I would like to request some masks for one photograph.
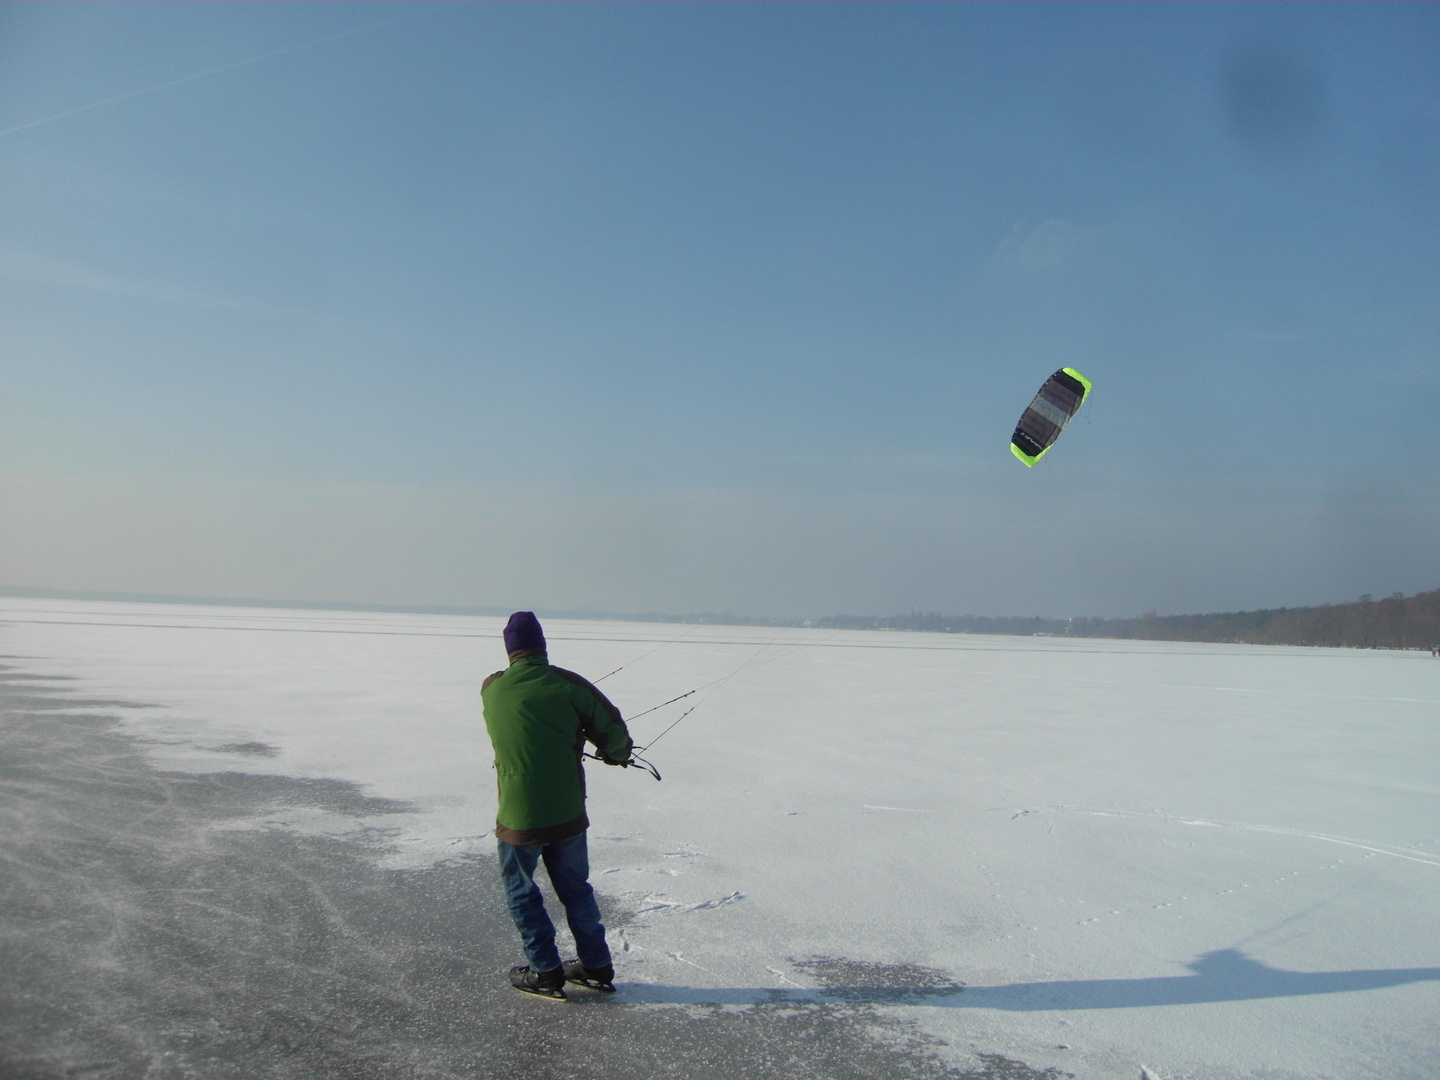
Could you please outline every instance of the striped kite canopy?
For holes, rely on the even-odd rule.
[[[1011,448],[1016,457],[1029,467],[1034,465],[1049,449],[1086,399],[1092,387],[1091,382],[1077,370],[1068,367],[1055,372],[1042,386],[1021,416],[1013,434]]]

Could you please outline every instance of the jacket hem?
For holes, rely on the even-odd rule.
[[[588,829],[590,823],[586,814],[582,811],[581,815],[567,822],[538,828],[524,829],[513,829],[497,822],[495,832],[497,839],[512,846],[524,847],[558,842],[572,838]]]

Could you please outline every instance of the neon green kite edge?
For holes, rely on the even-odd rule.
[[[1017,446],[1012,441],[1011,446],[1012,453],[1023,463],[1028,467],[1032,467],[1049,449],[1042,450],[1040,454],[1033,456],[1027,455]]]
[[[1032,455],[1025,452],[1017,442],[1020,437],[1021,428],[1017,426],[1017,435],[1011,440],[1011,450],[1015,457],[1028,467],[1033,467],[1049,450],[1050,446],[1043,447],[1039,453]],[[1075,368],[1065,367],[1060,371],[1077,382],[1084,388],[1079,401],[1075,408],[1076,413],[1087,399],[1093,387],[1091,381]],[[1033,439],[1027,439],[1028,444],[1037,445]],[[1061,423],[1062,428],[1067,421]]]

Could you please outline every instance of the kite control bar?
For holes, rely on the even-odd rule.
[[[632,767],[639,768],[653,776],[656,781],[661,781],[662,777],[655,766],[638,755],[633,753],[627,761],[621,762],[612,762],[597,754],[593,754],[586,751],[581,756],[608,764],[618,764],[621,768]]]

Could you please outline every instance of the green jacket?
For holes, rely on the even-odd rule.
[[[517,846],[556,842],[577,835],[589,826],[585,808],[585,781],[581,754],[587,740],[595,745],[605,763],[619,765],[629,760],[633,744],[619,711],[599,690],[578,674],[550,665],[544,652],[515,657],[506,670],[489,676],[482,685],[484,719],[493,746],[499,794],[496,834],[501,841]]]

